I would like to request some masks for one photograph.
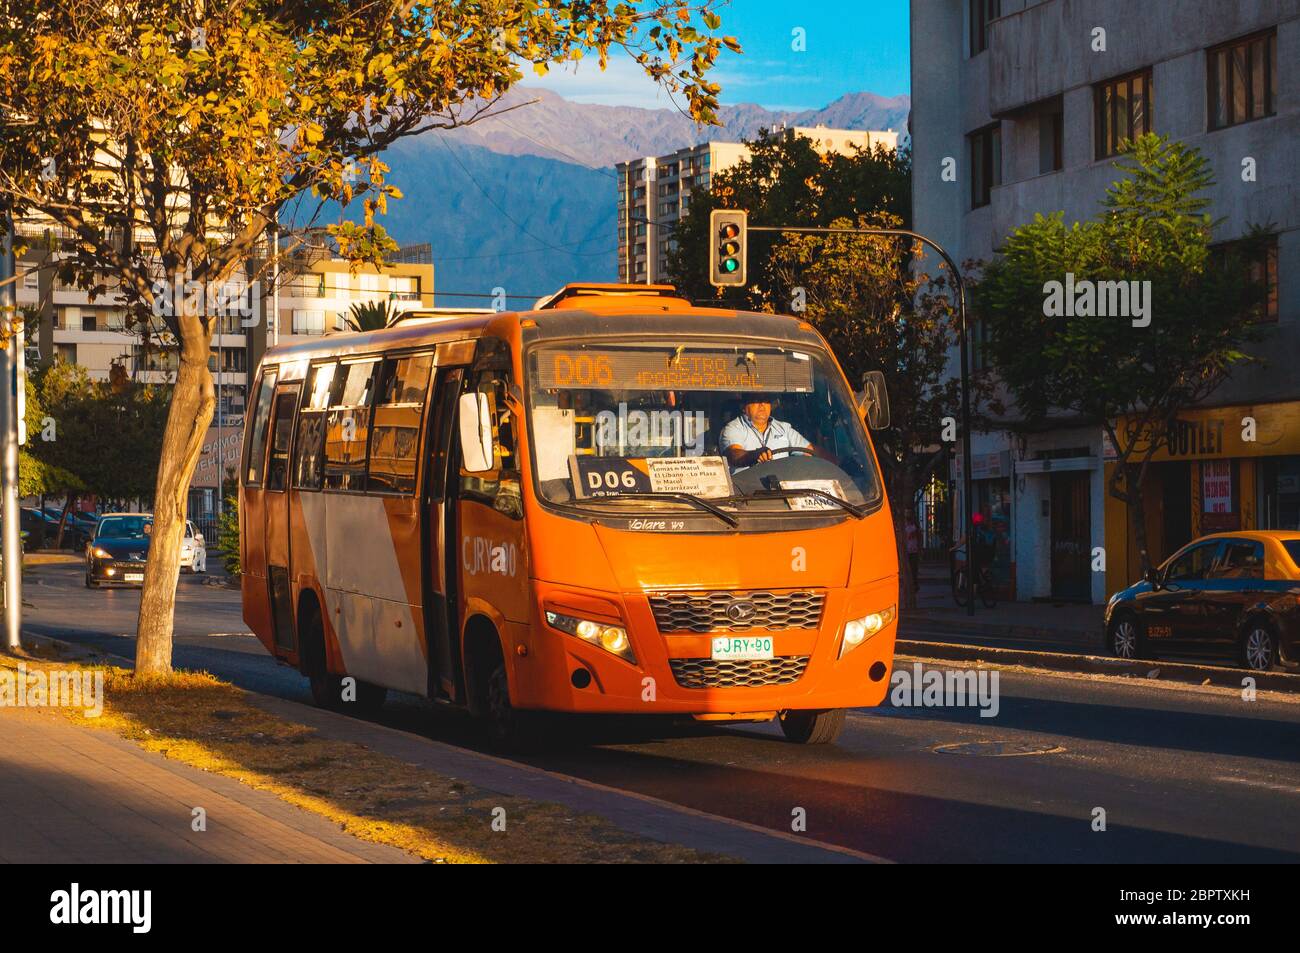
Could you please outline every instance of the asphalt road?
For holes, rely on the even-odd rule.
[[[797,809],[803,808],[808,836],[903,862],[1300,862],[1300,701],[1266,696],[1249,703],[1230,690],[1150,684],[1121,679],[1081,679],[1009,671],[1001,673],[998,716],[984,719],[975,708],[885,707],[853,711],[838,745],[806,748],[785,743],[774,726],[720,728],[646,720],[575,726],[555,749],[525,760],[548,769],[788,832]],[[178,597],[176,665],[207,670],[251,690],[307,702],[306,681],[294,671],[274,664],[241,622],[238,593],[183,576]],[[138,591],[86,591],[76,566],[52,566],[28,570],[25,628],[131,656]],[[479,746],[467,718],[406,696],[392,698],[381,717],[385,724],[470,747]],[[1105,811],[1106,831],[1093,831],[1097,808]]]

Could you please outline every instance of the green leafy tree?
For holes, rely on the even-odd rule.
[[[158,459],[169,410],[166,388],[133,382],[121,374],[111,381],[93,381],[84,367],[57,360],[29,376],[42,416],[35,431],[29,430],[29,450],[42,466],[73,475],[75,485],[59,489],[70,491],[64,519],[77,494],[90,493],[109,499],[149,499],[155,487]]]
[[[872,434],[892,507],[903,577],[902,596],[905,605],[915,605],[902,522],[918,491],[946,458],[941,439],[944,417],[958,417],[960,381],[948,374],[957,326],[947,273],[929,271],[933,259],[901,239],[845,234],[750,233],[748,287],[726,291],[725,304],[755,310],[800,314],[825,335],[851,382],[858,384],[869,370],[884,373],[892,408],[890,428]],[[746,209],[751,225],[854,228],[909,228],[911,173],[909,156],[882,149],[820,155],[809,138],[762,135],[750,145],[751,157],[714,177],[710,193],[694,196],[688,214],[675,233],[679,245],[669,264],[673,281],[693,299],[707,299],[717,294],[708,283],[709,215],[714,208]]]
[[[734,38],[718,36],[717,0],[521,0],[322,0],[297,4],[268,0],[137,0],[121,3],[67,0],[57,4],[6,3],[0,23],[0,193],[19,219],[43,218],[63,230],[64,272],[95,293],[119,291],[140,324],[162,324],[175,342],[180,358],[154,493],[155,524],[138,620],[136,666],[143,674],[167,674],[171,668],[175,586],[189,485],[214,410],[215,396],[208,361],[218,316],[203,295],[176,294],[179,280],[218,289],[235,275],[260,276],[250,263],[267,258],[267,231],[296,208],[313,220],[325,208],[343,209],[328,230],[343,257],[377,264],[395,246],[376,219],[401,192],[386,179],[381,153],[403,137],[470,124],[497,111],[500,98],[530,69],[540,74],[594,52],[603,68],[612,52],[628,52],[652,80],[678,94],[696,120],[714,122],[719,88],[706,77],[723,48],[740,49]],[[354,200],[364,209],[363,222],[343,220]]]
[[[850,380],[859,383],[869,370],[884,373],[891,406],[890,426],[872,434],[891,504],[902,574],[902,597],[905,607],[916,605],[906,550],[904,520],[919,491],[947,457],[941,440],[944,418],[958,416],[960,381],[947,372],[956,338],[956,317],[946,275],[926,273],[920,251],[894,238],[840,234],[830,236],[789,234],[771,250],[765,281],[800,300],[800,313],[827,339]],[[899,228],[901,223],[894,215],[885,213],[831,222],[834,227]]]
[[[357,332],[378,330],[387,327],[396,313],[387,300],[358,302],[352,305],[346,321],[349,328]]]
[[[1243,347],[1257,336],[1251,313],[1261,303],[1263,289],[1249,281],[1246,260],[1234,253],[1211,254],[1213,224],[1203,192],[1214,183],[1208,162],[1196,149],[1149,134],[1126,145],[1116,166],[1123,176],[1110,186],[1097,219],[1066,226],[1063,214],[1041,216],[1015,230],[986,269],[976,291],[977,309],[986,328],[988,353],[1026,425],[1035,426],[1064,414],[1101,425],[1118,456],[1109,481],[1109,494],[1128,505],[1144,574],[1150,567],[1143,491],[1153,455],[1165,445],[1178,413],[1211,395],[1247,357]],[[1103,316],[1098,301],[1120,302],[1118,287],[1103,282],[1150,282],[1147,317]],[[1078,298],[1071,318],[1057,312],[1069,275],[1081,295],[1095,289],[1093,305]]]
[[[882,148],[848,153],[819,154],[810,138],[762,131],[756,140],[746,142],[751,154],[732,168],[713,175],[709,191],[693,192],[686,216],[668,236],[677,243],[668,263],[671,280],[687,296],[698,301],[724,296],[709,284],[710,213],[717,208],[747,209],[751,226],[824,227],[839,219],[857,220],[862,215],[883,215],[910,228],[911,202],[911,157]],[[766,265],[781,236],[774,233],[750,233],[748,258],[750,285],[743,289],[726,289],[725,303],[754,310],[790,310],[789,291]]]
[[[238,501],[237,495],[231,495],[226,498],[222,513],[218,521],[216,546],[225,569],[233,577],[241,574],[240,555],[240,539]]]
[[[46,426],[49,419],[43,407],[39,390],[33,376],[30,372],[25,379],[25,423],[27,442],[19,451],[19,497],[65,495],[70,498],[86,490],[85,484],[74,473],[53,463],[46,462],[38,454],[48,432]],[[30,311],[20,317],[30,326],[34,324],[34,316]],[[60,545],[63,525],[61,520],[56,546]],[[35,454],[32,448],[39,448]]]

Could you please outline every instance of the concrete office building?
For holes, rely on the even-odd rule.
[[[1255,268],[1271,285],[1266,325],[1258,353],[1268,361],[1237,374],[1204,405],[1183,415],[1171,448],[1157,457],[1148,503],[1152,556],[1161,559],[1192,537],[1215,530],[1300,526],[1300,233],[1300,0],[1168,0],[1150,5],[1113,0],[911,0],[915,226],[945,246],[956,260],[988,259],[1008,232],[1038,214],[1064,210],[1067,222],[1092,218],[1115,175],[1112,158],[1120,139],[1150,131],[1188,143],[1208,157],[1215,173],[1211,213],[1218,220],[1215,242],[1239,240],[1256,224],[1269,226],[1270,246]],[[975,507],[991,515],[1002,536],[997,571],[1019,599],[1050,597],[1099,602],[1137,577],[1137,560],[1127,513],[1107,494],[1108,454],[1096,423],[1062,420],[1046,432],[974,434]],[[1238,440],[1244,415],[1256,418],[1260,437],[1252,443]],[[1091,571],[1091,553],[1105,546],[1106,573]]]

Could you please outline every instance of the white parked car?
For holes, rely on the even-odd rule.
[[[206,543],[202,534],[198,532],[193,523],[187,520],[186,525],[185,536],[182,542],[180,561],[182,571],[187,571],[195,573],[206,573]]]

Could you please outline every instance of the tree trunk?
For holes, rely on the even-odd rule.
[[[1145,517],[1144,478],[1146,467],[1136,468],[1131,464],[1127,464],[1125,480],[1129,498],[1130,512],[1134,527],[1135,538],[1138,549],[1142,578],[1145,578],[1151,567],[1146,521]]]
[[[55,550],[61,550],[66,524],[70,511],[76,500],[78,498],[76,494],[69,493],[65,500],[65,504],[62,510],[57,532],[56,537]]]
[[[172,670],[172,642],[176,586],[179,576],[180,550],[184,534],[188,491],[216,405],[213,382],[208,366],[211,337],[198,317],[181,317],[183,332],[180,364],[163,438],[154,501],[154,518],[139,615],[135,667],[139,675],[169,675]]]

